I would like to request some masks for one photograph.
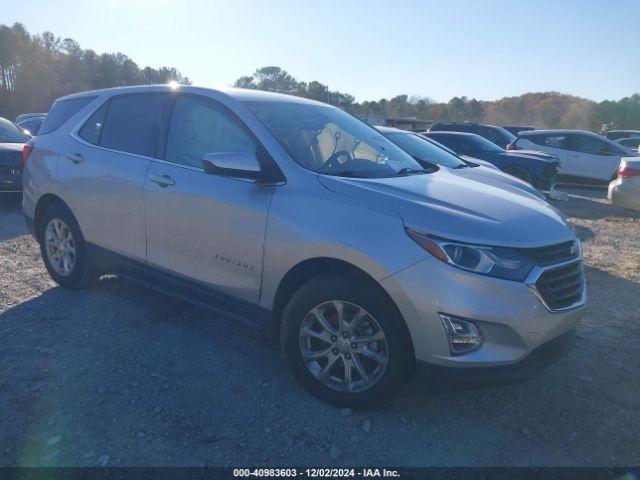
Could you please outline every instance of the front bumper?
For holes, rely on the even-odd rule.
[[[513,364],[494,367],[479,367],[457,368],[445,367],[424,362],[417,362],[417,374],[433,384],[449,387],[487,387],[498,386],[522,382],[558,360],[572,349],[575,343],[575,329],[571,329],[565,333],[547,342],[535,349],[523,359]]]
[[[480,368],[506,367],[518,364],[541,346],[573,329],[583,316],[584,308],[580,306],[557,313],[550,312],[525,283],[503,280],[460,270],[431,257],[388,277],[381,282],[400,310],[406,322],[412,338],[416,360],[434,366],[453,368]],[[473,321],[482,334],[484,344],[476,350],[465,354],[451,354],[447,338],[438,313],[444,313]]]

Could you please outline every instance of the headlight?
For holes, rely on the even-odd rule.
[[[477,273],[514,281],[523,281],[534,266],[533,262],[523,254],[514,249],[460,243],[432,236],[410,229],[406,229],[407,233],[416,243],[442,261],[459,268]]]

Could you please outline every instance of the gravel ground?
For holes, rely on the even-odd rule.
[[[189,305],[109,277],[92,289],[74,293],[57,287],[45,273],[35,241],[26,234],[18,203],[0,198],[0,465],[120,466],[367,465],[423,466],[640,465],[640,394],[640,215],[608,205],[601,192],[572,190],[570,201],[556,204],[574,219],[580,235],[584,238],[589,288],[589,310],[578,331],[577,347],[563,359],[523,384],[506,387],[449,393],[435,391],[416,381],[394,402],[378,410],[366,412],[343,411],[311,398],[293,381],[275,345],[262,334]]]

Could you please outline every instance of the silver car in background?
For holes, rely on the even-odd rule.
[[[488,182],[433,165],[426,168],[371,127],[340,109],[309,100],[259,91],[147,85],[75,94],[56,100],[37,137],[25,147],[23,211],[28,225],[39,242],[46,268],[56,283],[73,289],[85,285],[102,273],[115,273],[253,325],[261,325],[278,332],[290,370],[305,388],[326,402],[363,408],[396,395],[418,365],[445,376],[490,374],[526,375],[567,347],[585,305],[585,285],[580,244],[565,217],[539,197],[507,182]]]

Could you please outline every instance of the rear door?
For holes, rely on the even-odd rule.
[[[77,218],[87,241],[96,245],[136,260],[145,261],[146,251],[144,216],[144,181],[146,172],[156,149],[158,127],[169,95],[159,92],[120,95],[111,98],[99,107],[78,130],[72,133],[70,141],[65,144],[59,162],[58,173],[65,198],[70,205]]]
[[[203,172],[202,157],[208,153],[257,152],[258,142],[240,120],[227,108],[210,98],[187,94],[177,95],[167,124],[163,160],[153,161],[147,173],[145,184],[147,255],[149,265],[210,287],[216,291],[254,304],[258,302],[262,265],[263,246],[269,203],[275,187],[258,185],[250,180],[221,177]]]

